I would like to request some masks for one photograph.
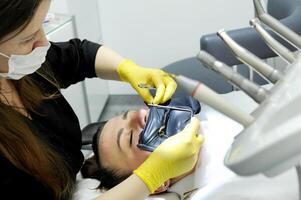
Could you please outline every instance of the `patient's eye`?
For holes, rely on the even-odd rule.
[[[128,110],[122,115],[122,119],[125,120],[127,119],[127,117],[129,110]]]
[[[129,142],[130,148],[132,145],[133,133],[132,129],[131,132]]]

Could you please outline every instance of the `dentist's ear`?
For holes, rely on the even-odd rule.
[[[168,180],[164,182],[164,184],[159,187],[153,194],[157,194],[165,192],[169,187],[171,183],[171,182],[172,181]]]

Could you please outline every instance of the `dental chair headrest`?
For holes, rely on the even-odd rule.
[[[173,135],[179,132],[185,128],[186,124],[190,122],[192,116],[199,113],[201,109],[199,102],[191,96],[183,96],[185,97],[175,98],[171,99],[170,101],[162,105],[157,106],[153,105],[149,105],[149,112],[146,124],[144,128],[139,137],[139,141],[137,146],[141,149],[148,151],[154,151],[156,147],[160,145],[164,140]]]

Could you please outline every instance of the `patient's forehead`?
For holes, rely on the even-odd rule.
[[[120,115],[108,120],[108,121],[103,128],[99,137],[99,141],[98,143],[100,162],[101,162],[103,167],[107,167],[111,169],[117,170],[124,169],[125,157],[118,151],[117,142],[117,130],[120,128],[121,124],[117,122],[119,122]]]

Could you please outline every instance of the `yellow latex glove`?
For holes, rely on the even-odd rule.
[[[165,72],[159,69],[145,68],[139,66],[130,60],[123,60],[117,67],[117,71],[121,80],[130,83],[133,87],[143,99],[146,103],[152,103],[156,104],[163,103],[170,99],[175,91],[177,86],[175,81]],[[145,84],[156,88],[156,94],[154,100],[148,89],[139,87],[138,84]]]
[[[203,143],[204,139],[202,135],[198,135],[198,131],[200,126],[198,118],[193,117],[191,122],[187,125],[184,130],[166,140],[160,145],[156,148],[154,152],[148,157],[146,161],[133,172],[142,179],[149,189],[151,193],[152,193],[164,183],[168,179],[176,177],[192,170],[196,163],[198,159],[199,150]]]

